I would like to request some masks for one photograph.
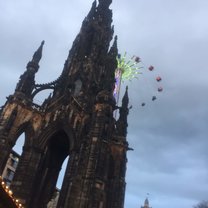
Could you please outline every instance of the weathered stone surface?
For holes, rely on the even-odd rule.
[[[62,72],[59,78],[53,82],[41,85],[35,84],[35,74],[38,70],[38,66],[42,53],[43,42],[35,53],[32,60],[28,65],[26,72],[22,75],[13,95],[9,96],[1,112],[0,119],[0,171],[2,171],[8,156],[18,137],[25,132],[25,142],[22,155],[11,187],[16,197],[20,199],[27,208],[44,208],[53,196],[57,179],[63,162],[68,155],[69,157],[63,184],[61,189],[57,208],[123,208],[125,189],[126,153],[128,146],[126,139],[127,132],[128,98],[127,90],[120,108],[120,118],[116,121],[112,114],[116,108],[115,100],[113,96],[114,81],[114,73],[116,68],[117,42],[117,37],[110,48],[110,42],[113,36],[112,19],[112,13],[109,7],[111,1],[100,0],[98,5],[94,2],[88,15],[83,22],[80,32],[77,36],[70,51]],[[33,98],[36,94],[45,89],[53,89],[53,93],[39,106],[33,103]]]

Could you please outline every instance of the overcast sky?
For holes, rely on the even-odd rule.
[[[137,208],[142,205],[148,192],[150,204],[153,208],[190,208],[199,201],[208,199],[208,143],[207,139],[208,131],[208,72],[207,68],[208,42],[208,0],[114,0],[111,7],[113,11],[113,23],[115,27],[115,33],[118,37],[118,47],[121,54],[126,51],[129,57],[137,54],[142,60],[143,74],[131,82],[123,83],[129,85],[130,102],[133,106],[129,116],[128,141],[134,151],[128,152],[127,182],[125,204],[125,208]],[[36,78],[36,83],[44,83],[55,80],[60,74],[72,43],[80,28],[82,21],[87,14],[92,4],[92,0],[17,0],[0,1],[0,68],[1,72],[0,81],[0,105],[4,104],[6,96],[13,93],[20,75],[24,72],[26,64],[31,58],[34,52],[39,46],[41,41],[45,39],[44,49],[39,71]],[[154,80],[157,75],[162,76],[162,82],[158,83]],[[153,65],[156,69],[151,72],[147,70],[149,65]],[[158,86],[163,86],[164,90],[160,93],[156,92]],[[153,95],[157,96],[156,101],[150,101]],[[142,102],[146,103],[145,107],[141,107]]]

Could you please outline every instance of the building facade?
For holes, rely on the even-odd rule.
[[[62,186],[58,200],[57,208],[124,208],[126,161],[126,153],[129,148],[126,138],[127,134],[127,117],[129,112],[128,101],[128,92],[127,88],[122,100],[121,106],[117,106],[113,94],[115,79],[115,70],[117,66],[117,37],[115,37],[112,45],[110,44],[113,37],[112,12],[109,8],[112,0],[99,0],[98,6],[95,0],[91,9],[82,24],[81,29],[74,42],[67,58],[60,76],[57,80],[46,84],[35,84],[35,76],[39,69],[39,62],[42,56],[43,42],[27,65],[26,71],[21,76],[14,93],[8,97],[0,112],[0,172],[2,173],[12,149],[20,135],[25,132],[25,141],[22,154],[12,182],[11,187],[16,198],[20,199],[24,206],[28,208],[45,208],[52,198],[56,185],[57,180],[63,161],[69,156],[68,162]],[[53,93],[40,105],[35,104],[33,100],[36,94],[46,89],[52,89]],[[113,115],[116,108],[119,112],[119,116],[116,120]]]
[[[48,208],[56,208],[58,203],[60,191],[59,189],[56,189],[50,201],[48,202],[47,207]]]
[[[8,186],[10,186],[12,181],[14,177],[15,172],[20,158],[20,155],[14,151],[12,150],[10,154],[5,167],[2,174],[2,178]]]

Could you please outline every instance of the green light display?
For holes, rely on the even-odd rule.
[[[122,74],[121,79],[123,81],[128,80],[130,81],[135,78],[137,79],[138,78],[137,75],[142,73],[140,71],[140,69],[143,67],[138,66],[139,62],[140,62],[140,58],[138,57],[133,56],[131,59],[127,59],[126,54],[126,53],[122,56],[118,56],[117,59],[117,68],[121,70]]]

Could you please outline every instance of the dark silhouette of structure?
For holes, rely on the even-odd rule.
[[[141,206],[141,208],[153,208],[149,206],[149,201],[147,197],[144,202],[144,206]]]
[[[22,153],[11,187],[16,198],[20,199],[24,206],[28,208],[45,208],[53,195],[60,169],[65,158],[69,155],[69,158],[57,207],[62,208],[122,208],[124,203],[126,162],[127,162],[126,153],[128,149],[127,135],[128,95],[127,88],[123,98],[121,107],[117,107],[113,95],[114,81],[114,73],[117,66],[116,58],[117,54],[117,38],[115,37],[111,47],[110,43],[113,37],[112,12],[109,8],[112,0],[99,0],[99,4],[93,3],[90,12],[84,20],[80,31],[73,44],[60,76],[56,81],[41,85],[35,83],[35,75],[38,71],[44,42],[40,46],[29,63],[25,72],[21,76],[14,93],[8,97],[0,112],[0,172],[2,173],[9,155],[19,136],[25,132],[25,141]],[[34,104],[33,99],[36,94],[45,89],[52,89],[53,93],[40,105]],[[119,109],[120,115],[116,121],[113,115],[114,109]]]
[[[2,173],[2,178],[8,187],[11,183],[13,179],[16,169],[17,168],[20,156],[18,153],[13,150],[12,150],[6,163],[6,165]]]

